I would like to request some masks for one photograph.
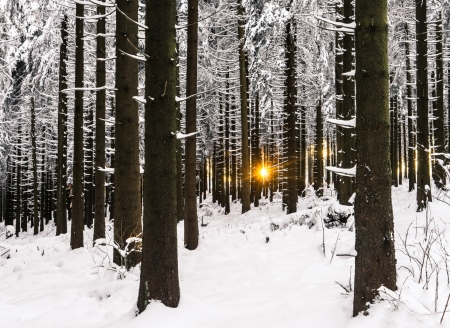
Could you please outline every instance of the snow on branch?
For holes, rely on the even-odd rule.
[[[353,177],[357,176],[356,175],[356,164],[353,168],[347,169],[340,168],[336,167],[328,166],[324,168],[329,171],[330,171],[342,176]]]
[[[189,99],[205,93],[213,91],[219,88],[220,87],[216,87],[216,88],[211,89],[201,92],[194,94],[184,98],[180,98],[176,96],[175,99],[176,103],[185,101]]]
[[[188,138],[192,136],[194,136],[200,132],[198,131],[196,132],[191,133],[187,134],[184,134],[180,132],[174,133],[172,131],[172,135],[176,135],[176,138],[179,139],[183,139]]]
[[[356,23],[354,22],[348,24],[329,20],[325,18],[314,15],[315,18],[322,21],[341,28],[349,29],[353,32],[356,26]]]
[[[144,97],[140,96],[133,96],[132,99],[133,99],[139,103],[143,103],[144,104],[146,103],[146,99]]]
[[[144,61],[145,63],[146,59],[142,54],[138,53],[137,55],[133,55],[125,52],[124,51],[119,49],[120,53],[123,55],[125,55],[132,58],[140,61]]]
[[[333,119],[329,118],[325,121],[345,128],[355,128],[356,126],[356,118],[350,119],[351,120],[347,120]]]

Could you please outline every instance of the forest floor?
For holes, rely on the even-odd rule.
[[[137,318],[135,313],[139,279],[139,265],[120,280],[103,248],[92,247],[92,231],[87,231],[85,248],[69,251],[69,234],[56,237],[54,227],[49,226],[37,237],[24,233],[19,238],[0,236],[0,246],[10,248],[10,259],[0,258],[0,315],[2,327],[46,327],[128,327],[132,328],[149,327],[228,327],[347,327],[450,327],[450,313],[440,322],[450,290],[447,263],[450,267],[450,244],[450,228],[444,229],[450,221],[450,206],[440,201],[434,201],[427,212],[415,213],[415,192],[408,193],[405,185],[393,189],[393,196],[396,236],[398,279],[398,292],[382,291],[380,301],[370,307],[367,316],[352,317],[353,294],[349,282],[353,283],[354,260],[352,256],[335,256],[339,254],[354,254],[353,218],[349,219],[345,227],[324,228],[319,217],[325,217],[329,209],[338,208],[333,199],[323,201],[312,197],[299,200],[299,213],[287,216],[281,209],[281,204],[262,200],[260,206],[241,216],[239,204],[233,204],[230,215],[224,215],[222,209],[210,201],[198,211],[205,226],[200,227],[200,244],[197,250],[189,251],[183,248],[183,223],[178,224],[178,246],[181,299],[178,309],[167,308],[160,303],[153,303]],[[404,240],[407,233],[406,252]],[[325,255],[322,245],[325,240]]]

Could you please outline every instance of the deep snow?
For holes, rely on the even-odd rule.
[[[318,217],[325,214],[333,200],[322,201],[311,197],[300,200],[298,213],[288,216],[282,212],[280,204],[262,200],[260,206],[241,216],[239,204],[233,204],[231,214],[224,215],[221,208],[209,202],[199,210],[199,216],[207,226],[200,227],[200,244],[197,250],[189,251],[183,248],[183,223],[178,224],[181,300],[178,309],[167,308],[160,303],[152,303],[142,315],[134,316],[139,282],[139,266],[119,280],[102,248],[92,246],[91,231],[86,232],[84,249],[70,251],[69,235],[54,237],[55,229],[49,225],[37,238],[25,233],[18,238],[5,239],[5,234],[0,236],[0,246],[11,248],[11,258],[0,260],[0,327],[128,327],[132,328],[145,327],[350,327],[450,327],[450,313],[439,324],[450,290],[447,285],[447,276],[443,253],[435,242],[430,253],[440,268],[437,307],[435,312],[436,280],[437,265],[430,264],[426,273],[429,277],[428,289],[424,288],[426,270],[419,285],[418,265],[402,252],[402,241],[411,222],[407,246],[412,257],[423,258],[420,247],[426,245],[423,234],[427,213],[415,213],[415,193],[407,193],[406,187],[393,188],[393,200],[396,232],[398,280],[399,291],[389,297],[382,293],[383,300],[370,307],[368,316],[351,317],[353,294],[346,292],[337,282],[349,290],[349,280],[353,284],[354,258],[339,256],[335,254],[351,254],[354,248],[354,232],[348,231],[353,219],[348,220],[346,227],[324,229]],[[433,238],[432,230],[442,232],[449,218],[450,206],[436,200],[430,206],[428,240]],[[440,235],[450,237],[450,228]],[[325,235],[325,256],[321,247]],[[441,238],[442,249],[448,243]]]

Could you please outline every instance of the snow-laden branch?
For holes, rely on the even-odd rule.
[[[345,128],[355,128],[356,126],[356,118],[350,119],[351,120],[347,120],[333,119],[329,118],[325,121]]]
[[[355,70],[351,70],[351,71],[343,73],[342,72],[342,76],[351,77],[355,76]]]
[[[216,88],[211,89],[198,93],[194,94],[184,98],[180,98],[176,96],[175,99],[176,103],[185,101],[189,99],[205,93],[213,91],[219,88],[220,87],[216,87]]]
[[[198,131],[196,132],[190,133],[188,134],[184,134],[180,132],[174,133],[172,132],[171,134],[176,136],[177,139],[183,139],[188,138],[192,136],[194,136],[200,132]]]
[[[346,23],[338,22],[329,20],[325,18],[314,15],[314,17],[318,20],[320,20],[329,24],[333,25],[337,27],[349,29],[353,32],[356,26],[356,23],[354,22],[348,24]]]
[[[133,55],[125,52],[124,51],[119,49],[120,53],[123,55],[125,55],[132,58],[140,61],[144,61],[145,63],[146,59],[142,54],[138,53],[137,55]]]
[[[146,104],[144,103],[146,103],[146,99],[142,96],[134,96],[131,98],[140,103]]]
[[[330,171],[342,176],[353,177],[357,176],[356,175],[356,164],[353,168],[347,169],[340,168],[336,167],[328,166],[324,168],[329,171]]]

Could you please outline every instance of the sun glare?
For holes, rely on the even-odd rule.
[[[268,172],[266,168],[262,168],[260,172],[260,174],[264,179],[268,174]]]

